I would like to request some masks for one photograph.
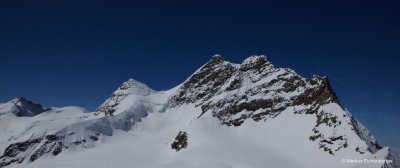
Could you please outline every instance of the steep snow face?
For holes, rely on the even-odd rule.
[[[219,55],[215,55],[212,59],[200,68],[182,84],[167,91],[155,91],[143,84],[132,79],[125,82],[96,110],[95,115],[91,113],[81,113],[82,117],[78,120],[58,127],[43,134],[25,140],[19,139],[9,143],[0,159],[0,167],[13,163],[23,162],[13,166],[30,167],[130,167],[196,167],[296,167],[302,168],[337,167],[363,167],[380,168],[384,163],[343,163],[343,159],[361,160],[366,159],[384,159],[393,158],[389,153],[388,148],[382,148],[368,130],[353,118],[340,104],[326,77],[315,76],[310,79],[303,78],[290,69],[284,68],[277,68],[263,56],[252,56],[238,64],[227,62]],[[40,129],[25,134],[35,136]],[[41,157],[46,155],[56,155],[56,157]],[[29,161],[20,160],[20,158],[29,158]]]
[[[6,103],[2,104],[0,104],[0,117],[3,115],[14,115],[18,117],[28,116],[29,117],[34,116],[43,112],[46,111],[50,110],[50,108],[43,108],[42,105],[26,99],[22,97],[17,97],[12,100]]]
[[[168,99],[170,96],[177,89],[172,89],[168,91],[155,91],[150,88],[146,85],[132,79],[125,82],[96,110],[95,115],[100,117],[105,116],[114,116],[109,118],[109,122],[110,121],[114,128],[120,129],[125,131],[129,131],[134,124],[139,121],[150,113],[155,112],[163,112],[168,106]]]
[[[363,124],[359,122],[353,117],[351,115],[348,111],[346,111],[349,116],[351,116],[351,121],[354,128],[354,130],[357,134],[362,140],[366,141],[367,144],[369,148],[367,149],[371,150],[369,151],[375,153],[377,150],[381,148],[376,139],[375,138]]]
[[[148,95],[154,95],[156,92],[144,84],[137,81],[133,79],[129,79],[129,80],[125,82],[96,110],[95,115],[103,114],[106,115],[115,115],[133,108],[135,101],[136,103],[138,100],[149,99],[145,97],[152,97]]]
[[[5,152],[0,158],[0,167],[16,163],[29,163],[50,155],[56,156],[66,150],[79,150],[92,148],[103,142],[120,130],[124,131],[128,131],[150,113],[157,112],[164,112],[168,105],[167,100],[174,90],[156,92],[145,85],[132,79],[125,82],[97,109],[96,113],[90,113],[86,110],[79,107],[74,107],[56,108],[42,113],[31,118],[21,117],[15,117],[11,120],[5,118],[1,128],[4,128],[5,134],[1,148]],[[5,108],[4,111],[8,110],[12,110],[12,108]]]

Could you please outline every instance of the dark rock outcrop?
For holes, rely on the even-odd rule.
[[[44,108],[41,104],[37,103],[34,102],[23,97],[17,97],[10,101],[10,102],[14,104],[16,106],[17,110],[13,112],[13,113],[19,117],[25,116],[30,117],[34,116],[43,112],[50,110],[50,108]]]
[[[174,142],[171,144],[171,148],[177,151],[177,152],[184,148],[187,148],[188,144],[188,136],[186,132],[183,132],[181,130],[175,138]]]

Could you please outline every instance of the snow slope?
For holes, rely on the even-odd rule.
[[[368,158],[384,158],[387,154],[387,148],[381,149],[378,153],[361,155],[349,150],[341,152],[334,157],[316,147],[312,147],[312,142],[307,139],[298,138],[307,136],[306,128],[313,128],[312,124],[304,124],[312,122],[312,118],[305,119],[286,111],[270,122],[264,122],[246,121],[241,127],[229,127],[220,124],[219,120],[209,115],[205,115],[203,119],[193,119],[202,111],[192,111],[193,106],[187,106],[162,113],[152,113],[136,126],[135,130],[127,133],[121,132],[109,139],[100,146],[84,151],[71,151],[51,159],[44,159],[25,165],[18,165],[22,167],[48,167],[52,166],[61,167],[97,167],[101,168],[114,167],[211,167],[217,168],[222,167],[294,167],[360,167],[356,164],[341,164],[341,158],[361,159]],[[178,131],[186,131],[188,135],[188,148],[178,152],[171,150],[171,144]],[[368,167],[381,167],[381,164],[368,164]],[[292,119],[300,122],[294,123],[288,123]],[[193,113],[188,115],[188,109]]]
[[[181,167],[241,167],[261,168],[298,167],[303,168],[337,167],[378,168],[386,166],[398,168],[398,165],[371,162],[378,159],[391,159],[388,147],[381,147],[377,141],[364,126],[351,116],[340,104],[327,78],[316,76],[311,79],[303,78],[288,68],[276,68],[263,56],[252,56],[238,64],[227,62],[220,55],[216,55],[181,84],[167,91],[154,91],[143,83],[130,79],[122,84],[93,114],[78,108],[66,108],[54,109],[29,118],[24,117],[8,116],[1,123],[2,133],[12,131],[16,133],[8,133],[7,137],[13,136],[18,137],[10,142],[1,136],[2,150],[6,149],[0,159],[1,163],[11,163],[3,166],[40,168],[47,167],[105,167],[152,167],[156,168]],[[27,148],[12,144],[17,142],[30,142]],[[367,159],[368,163],[359,163],[355,161]],[[14,158],[28,158],[20,162]],[[15,125],[7,121],[10,117]],[[24,128],[33,126],[33,129]]]

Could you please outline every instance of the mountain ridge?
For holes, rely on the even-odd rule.
[[[2,103],[2,107],[0,107],[0,109],[7,109],[5,110],[0,110],[0,116],[3,115],[7,115],[7,113],[11,113],[17,116],[18,117],[31,117],[39,114],[43,112],[51,110],[51,108],[46,107],[42,107],[42,105],[38,103],[34,102],[23,97],[18,96],[11,100],[3,104]]]
[[[200,153],[201,158],[206,158],[202,149],[215,150],[209,147],[221,140],[253,149],[253,147],[241,141],[242,136],[254,137],[251,142],[262,148],[279,151],[275,157],[277,161],[268,160],[273,165],[279,165],[278,161],[284,158],[289,158],[301,167],[318,167],[329,162],[335,167],[348,167],[339,161],[345,157],[364,158],[390,158],[388,148],[382,148],[370,132],[347,111],[343,108],[332,88],[327,77],[314,76],[310,79],[303,78],[294,71],[287,68],[277,68],[263,55],[249,57],[239,64],[235,64],[224,60],[222,56],[217,54],[197,70],[181,84],[167,91],[154,91],[143,83],[130,79],[117,88],[115,92],[99,106],[94,113],[77,113],[77,119],[52,133],[48,132],[21,142],[17,139],[8,145],[0,161],[0,167],[16,163],[30,164],[45,155],[52,155],[56,156],[64,151],[90,149],[94,150],[101,144],[121,135],[120,131],[141,135],[149,141],[155,143],[158,148],[152,150],[160,150],[160,157],[166,158],[164,168],[171,164],[180,167],[185,167],[175,163],[186,162],[192,159],[180,153],[191,152],[195,155]],[[282,153],[284,149],[277,148],[265,142],[275,143],[279,142],[320,159],[316,165],[311,165],[302,161],[297,152],[289,153]],[[250,162],[237,162],[225,157],[232,162],[216,161],[208,166],[215,166],[219,164],[254,164]],[[175,151],[164,141],[169,140],[172,146],[184,146]],[[207,136],[214,135],[215,131],[230,138]],[[269,155],[268,150],[260,150],[260,154]],[[242,155],[228,148],[220,148],[229,151]],[[217,140],[209,142],[204,136]],[[140,141],[140,137],[136,136],[132,141]],[[271,139],[266,138],[273,135],[277,139]],[[377,164],[374,167],[381,167],[386,166]],[[294,136],[297,141],[290,141]],[[260,165],[254,165],[250,167],[260,167]],[[171,156],[181,156],[175,159]],[[242,129],[249,130],[241,133]],[[31,158],[27,162],[24,158]],[[149,163],[142,163],[151,167]],[[395,167],[399,165],[385,165]],[[64,113],[62,108],[59,114]],[[261,159],[255,162],[262,163]],[[200,162],[203,166],[208,164]],[[259,158],[258,154],[253,157]]]

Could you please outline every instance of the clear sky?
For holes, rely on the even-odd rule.
[[[400,112],[398,107],[400,90],[399,68],[400,42],[400,5],[394,1],[340,1],[336,0],[300,1],[232,1],[200,1],[196,2],[180,1],[90,1],[24,1],[0,1],[0,101],[5,102],[16,96],[23,96],[48,106],[57,106],[78,105],[93,110],[100,104],[124,81],[131,77],[148,85],[156,90],[166,90],[180,83],[217,53],[223,55],[226,60],[239,63],[248,56],[256,54],[264,54],[278,67],[290,67],[304,77],[310,77],[314,74],[329,76],[341,102],[359,120],[367,126],[383,145],[400,146]]]

